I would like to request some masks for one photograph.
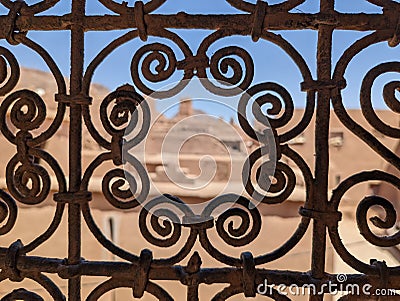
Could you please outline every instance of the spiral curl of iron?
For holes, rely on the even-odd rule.
[[[267,154],[264,146],[257,149],[249,156],[244,165],[242,176],[242,180],[245,187],[246,191],[255,201],[270,204],[278,204],[284,202],[291,194],[294,190],[296,181],[296,177],[292,169],[286,164],[282,162],[275,162],[270,158],[266,161],[261,163],[256,170],[256,180],[261,193],[254,185],[252,179],[253,170],[256,165],[257,161]],[[267,196],[267,192],[272,193]]]
[[[282,86],[278,84],[270,82],[265,82],[253,86],[244,93],[239,102],[238,109],[238,119],[241,126],[247,135],[254,139],[259,141],[259,139],[265,135],[256,129],[249,123],[247,113],[247,107],[251,100],[252,112],[256,120],[265,126],[275,129],[283,127],[290,121],[293,116],[294,110],[294,104],[291,96],[287,90]],[[272,106],[266,111],[267,115],[262,111],[262,107],[268,103]],[[268,92],[269,91],[279,95],[279,97]],[[277,117],[280,113],[282,116]]]
[[[144,238],[153,245],[161,247],[169,247],[175,245],[178,241],[181,235],[182,227],[182,223],[180,218],[177,213],[179,210],[186,218],[194,215],[188,206],[184,202],[178,198],[166,194],[156,198],[145,204],[139,215],[139,224],[140,230]],[[153,231],[158,234],[161,238],[154,236],[149,230],[146,221],[148,216],[150,216],[150,224]],[[173,207],[168,209],[167,205]],[[161,206],[161,208],[156,208]]]
[[[138,202],[135,200],[128,202],[123,202],[118,199],[121,199],[125,200],[133,197],[133,193],[131,189],[135,192],[137,187],[134,187],[131,183],[130,188],[124,189],[122,188],[126,183],[123,170],[119,169],[115,169],[106,173],[102,181],[102,190],[105,197],[110,203],[112,205],[117,208],[124,209],[122,208],[133,207],[138,206]],[[132,176],[131,182],[136,183],[135,179]]]
[[[400,63],[396,62],[386,62],[388,63],[383,63],[371,69],[367,74],[363,80],[361,90],[360,97],[362,113],[370,124],[378,131],[390,137],[396,138],[400,138],[400,128],[395,128],[387,124],[379,118],[374,109],[372,103],[372,97],[371,92],[373,84],[378,77],[389,72],[396,72],[400,73]],[[383,91],[383,97],[384,101],[389,108],[396,113],[400,113],[400,103],[395,94],[396,90],[400,90],[400,81],[391,81],[384,86]]]
[[[20,162],[17,154],[8,162],[6,169],[6,179],[7,187],[10,192],[19,202],[30,205],[35,205],[43,202],[49,194],[50,190],[50,177],[45,168],[37,164],[34,164],[30,162]]]
[[[384,216],[373,216],[370,220],[374,226],[380,229],[389,229],[396,225],[396,211],[393,205],[386,199],[378,195],[366,196],[358,205],[356,217],[358,227],[362,236],[369,242],[374,245],[382,247],[389,247],[394,246],[400,243],[400,230],[391,236],[383,235],[378,235],[372,232],[367,218],[368,212],[373,206],[377,206],[384,210]],[[400,189],[400,181],[398,177],[383,171],[376,170],[372,171],[366,171],[353,175],[341,182],[337,188],[333,191],[330,203],[332,212],[338,212],[340,203],[347,192],[356,185],[370,181],[378,181],[392,185],[395,189]],[[339,221],[328,224],[328,229],[332,244],[339,255],[349,266],[360,272],[368,274],[376,272],[376,267],[370,263],[364,263],[353,255],[344,244],[340,236],[339,229],[340,224]],[[400,267],[388,267],[389,271],[398,272]]]
[[[357,224],[361,234],[366,240],[374,245],[382,247],[392,247],[398,245],[400,242],[400,231],[392,235],[388,236],[378,236],[373,233],[368,225],[367,216],[368,211],[374,206],[378,206],[384,210],[385,214],[384,220],[380,216],[375,216],[369,219],[375,227],[382,229],[390,229],[396,225],[396,219],[397,215],[393,204],[386,199],[379,196],[368,196],[363,199],[358,206],[356,215],[357,219]]]
[[[14,55],[7,49],[3,47],[0,47],[0,83],[2,84],[0,87],[0,94],[2,97],[14,89],[19,79],[20,75],[20,70],[19,65]],[[7,68],[8,65],[11,68]]]
[[[203,211],[201,215],[204,220],[211,219],[214,211],[219,207],[228,204],[234,204],[239,207],[232,207],[224,211],[216,220],[216,230],[220,237],[228,244],[237,247],[244,246],[252,242],[257,236],[261,228],[261,215],[255,206],[245,197],[233,194],[225,194],[217,197],[211,201]],[[236,217],[240,217],[240,224],[235,227],[233,221],[229,219],[232,219]]]
[[[235,46],[229,46],[218,50],[211,56],[209,66],[211,74],[222,86],[217,86],[207,79],[210,77],[207,75],[205,66],[197,66],[197,76],[205,80],[201,81],[203,86],[212,93],[224,96],[231,96],[240,94],[250,86],[254,76],[254,63],[249,53],[245,49]],[[230,70],[233,72],[230,76],[228,74]],[[243,65],[239,62],[242,61]]]
[[[101,121],[105,129],[110,135],[120,137],[129,135],[134,130],[138,124],[138,107],[142,109],[144,117],[142,127],[139,133],[133,140],[142,140],[147,133],[150,122],[150,111],[147,103],[140,94],[135,91],[132,86],[130,91],[126,87],[122,87],[106,96],[102,102],[100,108],[100,115]],[[109,115],[107,108],[111,105],[113,106]]]
[[[0,190],[0,223],[4,223],[3,224],[0,228],[0,235],[3,235],[8,233],[12,229],[15,224],[17,216],[18,210],[15,200],[8,194],[2,190]]]
[[[32,91],[26,90],[20,90],[11,94],[5,98],[0,107],[1,130],[5,137],[12,143],[17,144],[17,137],[9,127],[7,123],[7,114],[10,109],[10,121],[20,132],[18,133],[26,133],[40,127],[44,123],[46,116],[46,106],[43,100],[39,95]]]
[[[138,188],[138,182],[134,175],[127,170],[117,169],[110,170],[103,178],[102,185],[102,190],[106,198],[113,207],[120,209],[129,209],[137,207],[140,204],[144,203],[150,191],[150,182],[145,169],[138,159],[128,153],[126,153],[124,157],[125,164],[129,164],[132,168],[131,171],[135,171],[135,174],[139,175],[141,187],[140,192],[137,192]],[[126,184],[127,188],[123,188]]]
[[[167,45],[159,43],[151,43],[153,44],[148,44],[140,48],[135,54],[131,63],[131,71],[133,82],[138,89],[147,95],[153,95],[161,98],[170,96],[172,94],[176,93],[176,89],[180,90],[179,85],[170,89],[167,91],[155,91],[150,88],[142,81],[141,76],[151,83],[157,83],[165,81],[171,77],[176,70],[177,60],[174,51]],[[155,61],[157,64],[153,73],[152,66]],[[141,72],[139,72],[139,67],[141,63]]]

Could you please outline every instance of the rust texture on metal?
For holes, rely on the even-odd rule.
[[[342,91],[346,86],[345,72],[351,60],[369,46],[386,40],[389,48],[399,45],[400,3],[388,0],[365,0],[382,8],[382,14],[344,13],[334,11],[335,0],[320,0],[319,12],[311,14],[293,10],[307,0],[288,0],[272,5],[260,0],[255,4],[240,0],[225,0],[239,12],[228,15],[223,14],[195,15],[182,12],[172,15],[157,14],[156,10],[168,0],[137,1],[133,6],[108,0],[97,0],[114,15],[87,15],[85,0],[71,0],[71,11],[63,15],[42,15],[60,0],[43,0],[30,5],[22,1],[0,0],[9,13],[0,16],[0,37],[12,45],[23,44],[38,54],[48,66],[57,83],[56,114],[47,130],[36,134],[46,118],[46,104],[36,92],[28,90],[13,91],[20,76],[20,66],[12,51],[0,46],[0,95],[5,96],[0,105],[1,132],[8,141],[16,146],[16,153],[7,164],[6,175],[7,191],[0,190],[0,236],[9,233],[15,224],[18,212],[17,204],[34,205],[42,203],[51,192],[53,173],[57,191],[53,197],[57,209],[52,222],[44,233],[25,246],[19,239],[13,245],[0,247],[0,281],[8,280],[19,282],[26,278],[38,282],[56,301],[67,298],[46,274],[53,274],[68,281],[68,300],[81,301],[81,281],[83,276],[103,276],[109,278],[94,289],[86,299],[92,301],[119,287],[131,287],[134,298],[140,298],[146,292],[161,300],[171,300],[171,295],[157,284],[156,280],[176,281],[187,287],[186,300],[199,300],[199,284],[226,284],[225,288],[215,296],[213,300],[225,300],[237,294],[250,298],[257,294],[256,285],[268,279],[269,284],[314,284],[319,288],[329,281],[337,283],[336,275],[326,273],[325,259],[328,240],[345,263],[361,274],[347,274],[347,283],[400,289],[400,267],[387,267],[384,262],[365,263],[354,257],[342,242],[338,229],[341,218],[339,205],[345,193],[357,184],[372,180],[387,182],[400,189],[400,179],[384,171],[364,171],[345,179],[330,195],[328,189],[330,107],[343,124],[396,169],[400,170],[400,158],[352,119],[343,104]],[[128,117],[139,109],[149,118],[149,108],[143,96],[151,94],[161,98],[173,95],[182,90],[190,79],[197,77],[204,79],[206,89],[217,95],[236,95],[239,88],[254,96],[261,91],[273,91],[281,96],[282,104],[271,101],[270,115],[284,107],[283,116],[270,116],[270,122],[275,134],[293,118],[294,102],[282,86],[270,82],[253,85],[254,65],[251,55],[239,46],[226,46],[209,55],[210,46],[221,39],[232,35],[249,36],[255,41],[265,39],[283,49],[297,66],[303,78],[300,89],[305,92],[307,101],[303,116],[295,127],[286,132],[274,135],[278,155],[274,182],[269,189],[274,195],[256,191],[264,186],[243,178],[245,189],[258,203],[275,204],[284,203],[295,188],[296,176],[292,169],[281,159],[283,155],[291,159],[300,170],[305,182],[306,201],[299,211],[301,220],[294,235],[275,251],[257,256],[247,251],[236,257],[223,253],[210,241],[207,231],[213,227],[224,242],[233,247],[245,246],[258,238],[262,219],[257,207],[249,205],[254,201],[242,196],[236,196],[237,206],[227,210],[217,219],[213,221],[213,209],[233,202],[230,195],[217,196],[199,217],[178,198],[166,194],[150,202],[150,207],[165,202],[167,208],[179,204],[185,219],[199,222],[182,225],[174,222],[178,217],[166,208],[162,213],[164,219],[153,217],[148,225],[149,211],[141,208],[138,221],[141,233],[151,245],[162,248],[174,246],[181,237],[183,227],[189,228],[189,235],[182,248],[170,258],[156,258],[151,250],[144,249],[136,255],[118,247],[101,232],[92,215],[89,183],[95,170],[107,160],[117,166],[104,175],[102,191],[107,201],[118,210],[134,209],[149,192],[149,177],[132,156],[123,157],[123,143],[132,148],[145,138],[149,125],[144,120],[138,135],[129,141],[123,141]],[[150,36],[171,40],[186,57],[179,62],[173,48],[163,43],[147,43],[135,52],[130,66],[134,88],[125,85],[111,93],[103,100],[98,113],[103,127],[108,136],[104,137],[92,121],[90,87],[95,70],[113,50],[135,38],[146,42]],[[365,240],[378,247],[390,247],[400,244],[400,233],[382,237],[371,232],[367,219],[367,211],[374,206],[380,206],[386,213],[386,220],[376,217],[372,220],[375,226],[386,229],[395,225],[396,211],[389,201],[380,197],[368,196],[357,206],[357,224]],[[371,100],[371,86],[380,74],[400,71],[399,62],[383,63],[372,69],[363,80],[360,98],[362,111],[366,119],[378,132],[393,138],[400,138],[400,130],[387,125],[374,111]],[[71,39],[69,88],[58,66],[46,49],[29,37],[30,31],[70,31]],[[295,247],[309,228],[312,232],[312,252],[310,272],[270,270],[259,266],[282,258]],[[282,30],[305,30],[318,31],[316,78],[303,58],[291,44],[276,32]],[[58,228],[65,211],[68,218],[68,255],[67,259],[38,257],[29,254],[50,238]],[[52,155],[39,147],[52,138],[60,127],[69,111],[69,170],[67,175]],[[85,32],[117,30],[129,30],[109,44],[84,68]],[[95,262],[81,258],[81,223],[85,224],[103,247],[122,260]],[[316,114],[315,145],[315,172],[287,142],[301,134]],[[332,40],[334,30],[369,31],[368,35],[353,43],[333,66],[332,59]],[[104,151],[86,169],[82,169],[82,133],[84,126]],[[206,29],[214,31],[203,40],[195,53],[173,29]],[[122,167],[128,161],[137,169],[141,181],[140,190],[135,193],[123,189],[124,173]],[[246,118],[246,106],[254,99],[242,98],[238,114],[240,126],[249,137],[256,139],[260,134]],[[385,86],[384,97],[386,104],[395,112],[400,113],[399,103],[394,96],[400,82],[391,82]],[[164,91],[155,91],[145,82],[156,83],[170,78],[178,69],[183,78],[176,86]],[[225,267],[203,268],[199,253],[192,251],[197,240],[206,252]],[[0,300],[44,300],[36,293],[20,288],[5,296]],[[247,158],[252,169],[263,154],[260,147]],[[242,219],[240,227],[225,226],[232,216]],[[234,87],[221,88],[214,85],[210,78],[227,82]],[[290,300],[271,289],[269,297],[275,300]],[[309,300],[324,300],[324,294],[313,294]],[[233,54],[240,58],[243,65],[232,59]],[[234,75],[225,74],[228,67],[232,68]],[[180,263],[190,256],[188,264],[184,266]],[[363,296],[353,296],[353,300],[361,300]],[[158,63],[156,70],[151,67],[154,62]],[[41,158],[39,163],[32,158]]]

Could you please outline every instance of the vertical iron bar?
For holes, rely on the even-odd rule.
[[[330,98],[331,96],[329,88],[324,88],[317,91],[317,100],[315,132],[315,181],[312,205],[313,210],[320,212],[326,212],[328,201],[328,184],[329,162],[329,134],[330,112]],[[329,25],[325,25],[321,24],[318,29],[317,62],[317,75],[318,81],[327,82],[331,81],[331,71],[332,41],[333,27]],[[313,278],[323,278],[325,270],[326,248],[326,225],[324,221],[319,219],[314,219],[313,226],[312,256],[311,271]],[[334,0],[320,0],[320,12],[326,14],[332,14],[334,11]],[[324,299],[324,294],[310,296],[310,301],[320,301]]]
[[[70,108],[70,126],[69,141],[70,145],[69,160],[69,192],[77,192],[80,188],[82,172],[81,154],[82,144],[82,114],[81,105],[73,103],[73,98],[81,93],[84,58],[84,30],[82,26],[85,13],[86,0],[72,0],[72,6],[73,23],[71,26],[71,53],[70,88],[70,94],[72,101]],[[68,219],[68,233],[69,237],[68,254],[68,265],[79,264],[81,256],[81,216],[79,202],[69,204]],[[81,301],[81,276],[69,279],[68,290],[69,301]]]
[[[199,297],[198,296],[199,292],[198,291],[199,287],[198,285],[194,285],[192,286],[188,286],[187,291],[187,301],[199,301]]]

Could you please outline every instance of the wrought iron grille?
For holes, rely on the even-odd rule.
[[[50,193],[50,173],[32,157],[41,158],[56,176],[58,191],[53,196],[57,209],[53,222],[46,232],[26,246],[18,240],[10,246],[0,248],[0,282],[8,279],[15,282],[28,278],[38,283],[56,300],[64,300],[65,296],[47,275],[53,274],[68,281],[68,301],[81,300],[81,281],[83,276],[101,276],[109,278],[94,289],[86,300],[97,300],[107,292],[120,287],[132,288],[134,297],[139,298],[146,292],[161,300],[171,300],[170,294],[153,281],[164,280],[179,282],[188,288],[181,299],[198,300],[199,285],[226,284],[213,300],[225,300],[235,295],[253,297],[257,294],[256,285],[266,279],[272,284],[314,284],[321,289],[327,282],[338,283],[336,276],[325,271],[326,247],[328,238],[343,261],[361,274],[348,274],[346,283],[367,284],[377,287],[400,289],[400,267],[387,267],[384,262],[364,263],[350,254],[342,242],[338,231],[341,215],[338,207],[345,192],[359,183],[371,180],[385,181],[400,189],[400,179],[384,171],[364,171],[344,180],[329,197],[328,186],[330,107],[345,126],[396,169],[400,170],[400,161],[397,155],[387,148],[372,134],[355,122],[346,111],[342,99],[342,91],[346,86],[345,71],[351,60],[366,47],[386,40],[391,47],[399,45],[399,21],[400,3],[388,0],[365,0],[383,8],[381,14],[348,14],[335,11],[335,0],[320,0],[320,10],[315,15],[292,10],[307,0],[288,0],[272,5],[262,1],[252,3],[240,0],[225,0],[238,10],[237,14],[194,15],[183,12],[171,16],[154,13],[167,0],[137,1],[133,7],[110,0],[98,0],[115,15],[86,15],[86,0],[71,0],[71,13],[56,16],[40,14],[55,6],[60,0],[43,0],[31,5],[21,1],[0,0],[10,13],[0,16],[0,36],[11,45],[23,44],[37,53],[46,63],[57,83],[57,113],[50,127],[38,135],[32,132],[43,124],[46,114],[46,104],[36,92],[25,90],[13,92],[20,75],[20,67],[12,51],[0,47],[1,95],[7,97],[0,103],[1,132],[16,148],[16,154],[7,165],[6,176],[8,192],[0,191],[1,235],[8,233],[13,227],[17,216],[17,202],[29,205],[40,204]],[[259,209],[246,206],[252,201],[244,197],[238,199],[242,209],[232,208],[215,221],[206,212],[203,220],[189,225],[190,235],[183,248],[171,258],[157,259],[149,249],[135,255],[119,248],[103,235],[91,216],[89,181],[95,169],[104,161],[111,161],[119,168],[125,163],[122,157],[123,132],[114,128],[124,123],[124,112],[132,113],[144,103],[141,94],[150,95],[153,90],[141,82],[142,75],[152,83],[167,79],[177,70],[183,70],[183,79],[215,77],[247,91],[253,87],[253,61],[246,51],[235,46],[227,46],[209,57],[206,51],[214,41],[233,35],[251,36],[254,41],[265,39],[281,47],[297,65],[303,77],[300,90],[307,92],[307,104],[300,122],[291,131],[274,136],[279,159],[283,153],[297,164],[305,180],[307,194],[305,203],[298,213],[303,217],[294,235],[276,251],[258,256],[246,251],[237,258],[224,254],[212,245],[208,237],[208,230],[215,227],[222,239],[231,246],[243,246],[257,238],[261,225]],[[93,124],[89,109],[92,101],[89,90],[94,71],[113,50],[132,39],[147,40],[149,36],[162,37],[175,42],[185,55],[184,60],[178,62],[172,49],[160,43],[146,44],[136,52],[131,67],[135,90],[119,89],[104,99],[99,114],[108,136],[104,138]],[[373,218],[374,224],[382,229],[394,226],[396,213],[392,204],[381,197],[367,197],[358,205],[357,222],[361,233],[368,242],[381,247],[396,246],[400,241],[399,234],[381,237],[372,233],[367,222],[367,210],[377,204],[385,209],[386,219]],[[44,48],[29,38],[30,31],[70,31],[71,39],[69,89],[56,63]],[[312,233],[312,264],[308,273],[265,269],[259,266],[285,256],[300,240],[309,228]],[[305,61],[292,45],[275,32],[305,29],[318,31],[318,38],[315,79]],[[361,99],[362,111],[369,123],[379,132],[393,138],[400,138],[399,130],[386,125],[374,112],[367,94],[374,78],[383,73],[400,71],[398,62],[379,65],[364,83]],[[68,258],[42,258],[29,254],[53,235],[61,220],[65,209],[68,215]],[[40,145],[52,138],[59,128],[69,108],[69,172],[66,176],[52,155],[41,149]],[[87,224],[94,237],[108,250],[125,261],[95,262],[81,259],[81,224]],[[106,46],[84,70],[85,31],[131,30]],[[305,130],[314,114],[316,119],[315,140],[315,173],[287,143]],[[178,223],[151,221],[155,231],[168,239],[154,240],[146,229],[144,208],[140,215],[142,235],[156,246],[163,247],[175,243],[179,237],[182,225]],[[332,38],[334,30],[372,31],[347,49],[334,67],[332,63]],[[106,150],[82,171],[82,131],[85,125],[92,137]],[[196,55],[172,29],[206,29],[214,32],[201,43]],[[122,210],[139,205],[134,197],[114,186],[111,190],[103,187],[105,197],[116,207]],[[226,267],[202,268],[198,253],[193,254],[187,265],[179,265],[189,255],[197,239],[203,249]],[[293,189],[294,175],[285,164],[281,162],[275,175],[282,190]],[[37,293],[18,288],[1,300],[43,300]],[[398,81],[386,85],[384,95],[388,105],[394,112],[400,112],[394,93],[399,86]],[[283,191],[277,199],[261,195],[261,201],[266,204],[283,203],[289,191]],[[224,228],[225,221],[232,216],[243,218],[239,229]],[[243,129],[251,138],[257,138],[255,130],[244,118],[238,118]],[[267,295],[273,300],[291,300],[272,289]],[[108,172],[105,181],[121,177],[121,168]],[[226,57],[233,54],[240,56],[245,63],[244,68]],[[235,74],[231,77],[225,76],[222,64],[232,67]],[[270,121],[274,129],[282,127],[292,116],[281,122]],[[311,294],[309,300],[324,300],[324,294]],[[150,64],[158,60],[157,75],[151,72]],[[113,104],[115,112],[108,117],[106,107]],[[342,299],[361,300],[367,296],[349,296]],[[254,162],[261,153],[256,151],[249,160]],[[186,218],[198,219],[188,209]],[[139,59],[149,53],[140,69]],[[6,122],[8,111],[14,129]],[[169,203],[183,201],[168,196]],[[118,202],[114,196],[125,198],[127,202]],[[284,106],[288,111],[292,105],[289,100]],[[254,189],[248,182],[245,189]],[[217,89],[214,93],[227,93]],[[398,300],[392,296],[385,299]],[[216,202],[225,202],[217,197]]]

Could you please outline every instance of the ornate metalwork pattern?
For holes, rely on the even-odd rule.
[[[46,117],[46,104],[36,92],[28,90],[13,91],[20,76],[20,64],[8,48],[0,47],[0,95],[5,96],[0,105],[1,133],[17,149],[6,169],[7,192],[0,190],[0,236],[10,232],[18,215],[17,202],[30,206],[42,203],[49,195],[53,183],[58,187],[53,197],[56,209],[52,222],[45,232],[24,246],[18,239],[13,245],[0,247],[0,281],[8,280],[19,282],[26,278],[38,283],[57,301],[66,298],[57,286],[46,274],[55,274],[68,281],[68,300],[81,301],[81,280],[83,276],[103,276],[109,278],[94,289],[86,300],[97,300],[107,292],[120,287],[132,288],[134,298],[141,298],[145,291],[160,300],[172,300],[170,294],[154,282],[158,280],[176,281],[187,287],[186,300],[198,300],[199,284],[226,284],[225,288],[216,295],[213,300],[225,300],[240,294],[245,297],[253,297],[257,294],[256,285],[266,279],[272,284],[314,284],[319,288],[329,281],[337,283],[336,276],[325,272],[326,245],[329,239],[338,254],[348,265],[362,274],[347,274],[347,282],[355,284],[368,283],[375,287],[400,289],[400,267],[387,267],[384,262],[365,263],[354,257],[343,244],[338,229],[341,218],[339,205],[345,193],[359,183],[372,180],[387,182],[400,189],[400,179],[384,171],[363,171],[346,179],[329,196],[328,185],[330,107],[345,126],[390,164],[400,171],[399,157],[352,119],[343,104],[342,91],[346,86],[345,73],[350,62],[362,50],[379,42],[388,41],[390,48],[400,43],[399,21],[400,3],[388,0],[365,0],[382,8],[382,14],[347,14],[334,11],[335,0],[320,0],[320,11],[313,14],[292,11],[307,0],[288,0],[272,5],[265,1],[224,0],[237,10],[237,15],[194,15],[183,12],[173,15],[160,15],[155,11],[168,0],[137,1],[133,6],[111,0],[97,0],[115,14],[98,16],[86,14],[86,0],[71,0],[71,13],[56,16],[40,14],[56,5],[60,0],[43,0],[30,5],[22,1],[0,0],[9,13],[0,17],[0,37],[12,45],[23,44],[38,54],[49,68],[57,84],[57,111],[51,125],[40,132]],[[136,157],[123,154],[125,147],[132,149],[145,138],[149,129],[149,107],[143,95],[163,98],[179,93],[193,77],[203,78],[204,87],[212,93],[227,96],[236,95],[244,89],[251,98],[243,95],[238,108],[240,125],[248,136],[256,140],[261,134],[248,122],[246,109],[253,100],[260,105],[270,103],[269,116],[260,111],[253,113],[260,123],[270,124],[275,133],[275,144],[277,151],[275,180],[269,189],[273,196],[259,189],[265,188],[262,177],[258,177],[259,183],[252,183],[252,179],[244,177],[243,184],[252,199],[235,195],[219,195],[197,216],[183,201],[168,194],[150,201],[150,208],[164,203],[166,208],[176,206],[187,221],[198,221],[182,225],[173,210],[159,209],[157,218],[142,208],[138,221],[143,237],[154,246],[166,248],[174,245],[180,240],[183,227],[188,227],[190,232],[182,248],[169,258],[156,258],[150,250],[145,249],[137,254],[124,250],[105,237],[92,216],[89,183],[96,169],[105,162],[112,162],[116,167],[104,175],[102,185],[103,195],[117,211],[136,208],[149,195],[149,175]],[[304,179],[306,192],[305,205],[300,209],[301,221],[292,237],[275,251],[256,256],[246,251],[236,258],[223,253],[209,238],[209,230],[214,228],[224,243],[234,247],[245,246],[257,238],[262,226],[260,212],[251,203],[279,204],[285,202],[295,187],[296,174],[282,159],[282,155],[289,158],[298,166]],[[209,55],[208,49],[217,41],[233,35],[251,37],[253,41],[266,40],[276,45],[286,52],[298,68],[303,79],[299,86],[307,94],[304,114],[295,127],[278,135],[276,130],[285,127],[293,117],[294,104],[291,96],[282,85],[270,82],[254,83],[254,63],[251,55],[246,49],[231,44]],[[130,68],[134,88],[124,86],[109,94],[102,102],[98,114],[107,135],[103,136],[92,120],[90,88],[95,70],[118,47],[134,39],[147,41],[149,36],[170,40],[185,58],[179,61],[175,51],[168,45],[158,42],[147,43],[134,53]],[[376,216],[371,220],[378,228],[387,229],[395,225],[396,211],[390,202],[378,196],[368,196],[360,202],[357,209],[357,224],[363,237],[374,246],[388,247],[400,244],[400,234],[381,237],[371,232],[367,219],[367,210],[376,205],[385,209],[385,219]],[[372,107],[371,88],[377,77],[385,73],[400,71],[399,61],[375,66],[363,79],[360,98],[363,115],[377,131],[392,138],[400,138],[400,131],[381,120]],[[28,36],[31,31],[71,31],[71,42],[69,88],[56,62],[43,47]],[[312,231],[312,264],[308,273],[271,270],[259,266],[284,257],[303,237],[307,230]],[[316,76],[296,49],[276,31],[310,29],[318,32]],[[68,259],[35,257],[29,254],[52,236],[59,226],[65,210],[68,216]],[[69,110],[69,171],[65,172],[51,154],[39,147],[55,135]],[[115,262],[93,262],[81,258],[81,224],[85,222],[93,235],[103,247],[123,260]],[[130,30],[108,44],[84,69],[85,31]],[[288,142],[302,133],[314,115],[316,119],[314,172]],[[353,43],[333,67],[332,58],[332,38],[334,30],[371,31],[368,35]],[[82,132],[84,126],[104,150],[86,169],[82,170]],[[195,53],[173,29],[207,29],[213,32],[200,43]],[[196,241],[216,260],[225,266],[220,268],[202,268],[199,253],[190,253]],[[384,100],[391,110],[400,114],[400,106],[394,94],[400,83],[395,81],[384,86]],[[141,181],[136,193],[125,189],[124,163],[133,166],[140,178],[130,181]],[[21,288],[7,294],[1,300],[44,300],[38,294]],[[176,75],[182,76],[178,84],[165,90],[155,90],[152,85],[166,81]],[[263,154],[263,143],[246,160],[251,170]],[[218,207],[234,201],[238,203],[214,220],[213,213]],[[291,300],[272,289],[267,296],[274,300]],[[142,123],[131,124],[130,119],[140,110],[144,117]],[[140,129],[130,141],[124,141],[124,134],[134,129]],[[237,229],[227,222],[233,217],[240,218],[241,224]],[[269,90],[279,95],[281,99],[263,97]],[[309,300],[323,300],[325,294],[311,294]],[[360,300],[366,296],[351,296],[342,300]],[[217,86],[213,80],[228,82],[229,86]],[[190,256],[187,266],[180,263]],[[234,74],[226,72],[230,67]]]

